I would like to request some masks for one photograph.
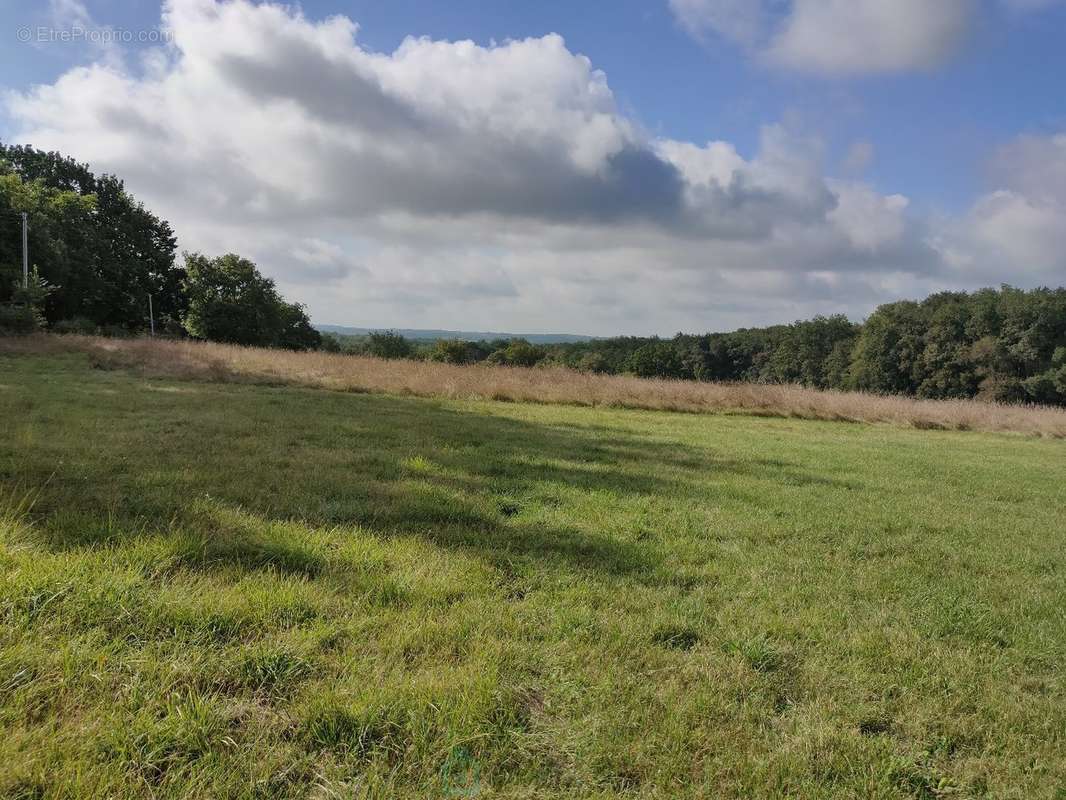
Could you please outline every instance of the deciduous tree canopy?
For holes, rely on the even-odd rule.
[[[210,340],[235,344],[304,349],[316,347],[320,342],[320,335],[312,326],[301,306],[285,302],[278,293],[273,281],[261,275],[253,263],[235,254],[229,254],[213,259],[197,254],[187,254],[185,260],[187,275],[184,284],[188,307],[184,320],[185,327],[191,335]]]
[[[0,146],[0,213],[6,221],[0,239],[0,270],[4,271],[3,291],[10,286],[11,273],[21,269],[21,240],[17,225],[17,212],[28,211],[31,260],[43,278],[58,287],[44,303],[43,313],[48,322],[84,318],[96,324],[134,330],[146,327],[148,294],[152,295],[157,320],[176,323],[185,309],[181,285],[183,271],[175,262],[175,236],[169,224],[155,216],[125,190],[122,180],[112,175],[95,176],[86,165],[54,152],[47,153],[27,146]]]

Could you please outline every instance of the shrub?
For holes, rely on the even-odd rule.
[[[639,377],[654,378],[677,378],[683,375],[683,367],[680,356],[671,342],[653,341],[638,348],[627,359],[624,365],[624,371]]]
[[[523,339],[516,339],[509,342],[506,347],[496,350],[488,356],[488,363],[512,366],[532,367],[545,358],[546,352],[544,348],[535,346]]]
[[[20,281],[16,281],[12,287],[11,300],[0,305],[0,334],[16,335],[31,333],[43,327],[44,319],[41,310],[45,301],[57,288],[41,277],[36,267],[29,276],[27,285],[23,286]]]
[[[577,369],[583,372],[600,373],[606,373],[610,372],[610,365],[604,355],[598,352],[589,352],[581,356],[576,366]]]
[[[321,341],[318,349],[324,352],[333,353],[340,353],[344,351],[340,341],[335,335],[328,333],[322,335]]]
[[[61,320],[55,323],[51,327],[51,332],[59,334],[68,334],[91,335],[97,333],[97,325],[91,320],[84,317],[76,317],[71,319]]]
[[[472,361],[469,343],[458,339],[441,339],[436,341],[428,356],[429,360],[445,363],[456,364],[464,364]]]
[[[412,345],[407,339],[393,331],[376,331],[369,334],[366,346],[366,353],[375,357],[386,359],[409,358],[412,353]]]
[[[101,326],[100,333],[103,336],[111,338],[125,338],[130,336],[130,331],[122,325],[114,324]]]
[[[32,306],[9,303],[2,303],[0,307],[0,335],[20,335],[32,333],[39,329],[41,322],[39,314]]]

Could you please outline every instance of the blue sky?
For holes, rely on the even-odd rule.
[[[63,150],[126,177],[131,189],[176,225],[184,247],[246,247],[278,219],[247,212],[285,203],[271,194],[278,186],[245,186],[243,172],[268,165],[271,142],[260,142],[264,159],[217,153],[236,181],[209,187],[213,200],[228,208],[243,204],[230,227],[197,216],[188,188],[161,179],[115,145],[131,132],[84,103],[112,77],[124,76],[124,89],[109,102],[131,105],[158,78],[141,59],[158,50],[155,68],[180,73],[200,59],[217,67],[220,50],[249,51],[240,35],[260,36],[253,67],[270,75],[271,24],[298,38],[316,36],[329,65],[337,54],[324,21],[340,14],[359,26],[351,46],[355,54],[391,54],[408,35],[447,43],[470,39],[485,53],[506,42],[557,33],[566,41],[564,50],[527,48],[528,64],[509,85],[483,85],[476,73],[458,102],[490,115],[470,131],[471,138],[492,136],[504,113],[516,117],[510,95],[523,92],[522,75],[571,68],[585,55],[609,85],[612,123],[627,129],[602,155],[611,163],[612,148],[646,149],[682,173],[687,221],[698,194],[691,161],[680,163],[666,143],[728,143],[744,163],[716,178],[723,185],[747,181],[793,198],[770,221],[739,220],[723,234],[715,206],[703,207],[700,233],[675,220],[637,240],[629,220],[566,224],[535,205],[500,213],[498,199],[471,197],[450,209],[399,196],[378,208],[362,200],[328,224],[319,221],[290,256],[312,268],[289,268],[270,246],[252,254],[321,321],[374,325],[491,327],[661,333],[785,320],[813,313],[843,312],[857,318],[894,292],[913,293],[986,284],[1064,282],[1053,230],[1063,196],[1040,182],[1039,159],[1052,158],[1049,173],[1057,176],[1066,121],[1066,3],[1049,0],[944,0],[942,17],[928,20],[916,0],[852,0],[867,10],[846,21],[844,37],[806,0],[628,0],[609,3],[317,0],[268,13],[246,2],[223,23],[210,0],[175,0],[170,19],[150,0],[64,0],[36,5],[0,0],[12,44],[0,49],[0,82],[9,99],[0,109],[0,136]],[[182,34],[168,46],[16,43],[14,30],[72,26],[142,31],[169,25]],[[282,98],[271,90],[256,100],[293,106],[321,89],[310,60]],[[196,132],[186,132],[171,150],[186,167],[219,173],[195,145]],[[588,133],[568,129],[535,153],[500,146],[501,157],[535,161]],[[433,107],[434,78],[423,76],[402,100],[446,118],[450,109]],[[101,69],[76,91],[42,93],[72,69],[95,64]],[[349,105],[345,134],[355,143],[367,121],[341,82],[334,102]],[[830,215],[853,247],[832,243],[807,213]],[[351,178],[406,182],[408,175],[383,174],[352,161]],[[618,285],[653,288],[644,307],[622,300]],[[466,238],[458,242],[436,229],[441,215],[455,215]],[[795,210],[824,188],[840,200],[815,211]],[[469,143],[443,138],[430,142],[438,162]],[[208,84],[190,84],[188,91],[218,92],[233,75],[223,70]],[[212,55],[195,51],[192,34],[218,38]],[[566,112],[573,98],[554,94],[535,101]],[[308,214],[330,201],[326,191],[292,211]],[[501,105],[484,110],[476,92],[497,93]],[[310,105],[291,127],[318,125]],[[809,231],[783,222],[791,212],[808,221]],[[457,196],[470,187],[471,178],[455,174]],[[531,258],[530,240],[553,242]],[[566,194],[569,178],[561,171],[555,190]],[[385,67],[375,80],[389,90],[391,79]],[[788,160],[789,182],[772,170]],[[700,272],[698,252],[717,269]],[[709,297],[702,307],[691,300],[694,290]],[[796,165],[804,158],[818,182]],[[527,131],[509,127],[506,142]],[[300,175],[321,174],[310,162]],[[780,263],[795,251],[797,265]],[[128,146],[151,148],[150,138]],[[741,17],[753,23],[737,32]]]

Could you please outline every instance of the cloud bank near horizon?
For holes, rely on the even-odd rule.
[[[1007,281],[1025,286],[1060,279],[1066,263],[1066,135],[1020,138],[994,156],[998,185],[958,218],[923,218],[902,194],[884,194],[864,181],[827,175],[821,143],[774,124],[763,129],[758,151],[746,158],[728,141],[686,142],[654,137],[620,111],[606,76],[556,34],[490,45],[409,38],[390,54],[361,47],[356,23],[341,15],[316,22],[287,7],[236,0],[169,0],[162,9],[171,42],[131,65],[113,53],[63,74],[55,83],[7,94],[4,106],[21,142],[58,150],[123,177],[134,194],[175,226],[182,247],[211,253],[237,251],[254,259],[321,322],[417,327],[514,328],[605,333],[721,329],[837,312],[859,316],[876,303],[948,287],[967,288]],[[787,31],[799,25],[789,52],[800,54],[802,37],[831,23],[797,0]],[[950,8],[965,9],[966,0],[944,0],[944,22],[934,43],[908,43],[924,59],[954,35]],[[731,36],[750,36],[741,15]],[[867,161],[875,155],[857,142],[856,157]],[[673,0],[673,8],[701,5],[693,0]],[[706,8],[750,4],[713,0]]]

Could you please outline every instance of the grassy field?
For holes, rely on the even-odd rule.
[[[974,430],[1066,439],[1066,408],[984,402],[975,400],[933,400],[806,388],[801,386],[639,378],[634,376],[594,374],[561,367],[515,368],[482,364],[467,366],[406,359],[383,360],[377,358],[318,352],[295,352],[194,341],[144,338],[124,339],[78,336],[28,336],[0,340],[0,353],[49,355],[76,352],[86,354],[94,366],[105,369],[127,369],[150,377],[297,386],[344,391],[469,400],[473,399],[704,413],[736,413],[833,421],[885,423],[928,430]]]
[[[523,797],[1066,798],[1066,442],[1054,439],[831,422],[350,394],[308,388],[186,381],[92,367],[85,353],[9,354],[0,357],[0,797],[314,797]]]

